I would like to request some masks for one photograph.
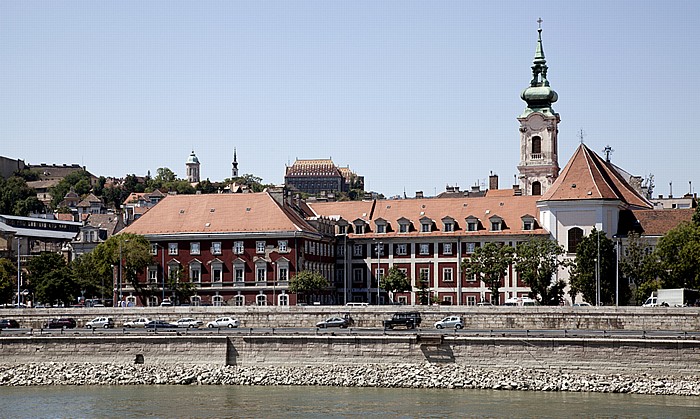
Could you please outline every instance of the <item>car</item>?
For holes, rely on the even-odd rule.
[[[71,318],[52,318],[45,323],[43,327],[49,329],[57,329],[74,328],[76,327],[76,323],[75,319]]]
[[[462,329],[464,326],[464,324],[461,317],[457,316],[448,316],[437,322],[433,325],[438,329],[449,328]]]
[[[141,328],[145,327],[146,324],[151,321],[149,318],[142,317],[144,318],[139,318],[132,320],[124,322],[123,326],[127,328]]]
[[[181,318],[175,322],[176,325],[181,328],[197,328],[201,327],[204,323],[200,320],[197,320],[193,318]]]
[[[477,306],[484,307],[489,307],[494,305],[491,302],[482,300],[478,304],[477,302]]]
[[[89,329],[98,328],[104,328],[106,329],[110,328],[114,328],[115,324],[113,319],[108,317],[97,317],[92,320],[88,321],[84,326]]]
[[[220,327],[236,328],[239,326],[240,322],[236,319],[232,317],[221,317],[207,323],[207,328],[222,328]]]
[[[349,302],[345,304],[347,305],[345,306],[352,307],[368,307],[369,304],[365,302]]]
[[[337,316],[333,316],[326,319],[317,323],[316,322],[316,327],[323,328],[333,327],[346,328],[355,324],[351,317],[347,315],[343,317]]]
[[[175,324],[173,324],[163,320],[153,320],[147,323],[143,326],[147,329],[151,328],[156,329],[162,328],[163,329],[170,329],[179,327]]]
[[[394,326],[404,326],[408,329],[414,329],[420,325],[422,320],[420,313],[416,312],[398,312],[393,314],[391,319],[385,320],[383,321],[383,325],[385,329],[393,329]]]
[[[591,304],[590,304],[586,302],[580,302],[582,303],[577,303],[573,304],[573,307],[592,307]]]
[[[165,299],[167,300],[163,300],[160,304],[161,307],[172,307],[173,305],[172,301]]]
[[[17,328],[21,327],[20,326],[19,324],[16,320],[12,319],[4,319],[0,320],[0,329]]]

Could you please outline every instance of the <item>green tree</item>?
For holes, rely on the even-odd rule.
[[[78,170],[69,174],[65,177],[54,187],[50,191],[52,198],[51,205],[53,209],[58,208],[60,202],[64,200],[65,195],[70,191],[71,187],[73,187],[76,193],[81,196],[89,193],[92,187],[90,174],[84,170]]]
[[[82,295],[92,298],[102,298],[103,296],[111,300],[112,294],[112,279],[111,272],[104,272],[101,275],[95,259],[95,255],[93,252],[84,254],[73,260],[70,264],[71,274],[73,279],[81,291]]]
[[[581,293],[584,299],[589,302],[596,302],[596,270],[599,265],[600,293],[601,303],[607,305],[615,303],[616,277],[616,259],[614,243],[603,231],[598,231],[594,228],[589,236],[584,237],[577,247],[575,262],[571,272],[570,281],[570,295],[573,302],[577,294]],[[629,301],[630,289],[626,284],[621,283],[619,287],[619,302]]]
[[[28,187],[24,179],[20,177],[14,176],[6,179],[0,177],[0,214],[16,215],[21,216],[25,216],[32,212],[44,212],[44,206],[36,197],[36,193],[34,189]]]
[[[693,214],[692,218],[692,222],[695,226],[700,227],[700,205],[697,205]]]
[[[700,288],[700,227],[691,222],[684,222],[667,232],[659,241],[653,254],[655,259],[659,261],[660,268],[659,272],[662,288]]]
[[[627,237],[627,241],[625,245],[624,253],[620,255],[619,265],[621,276],[625,279],[624,283],[629,284],[631,291],[631,304],[636,305],[646,299],[648,286],[641,287],[642,284],[651,281],[655,282],[659,272],[659,266],[658,262],[651,252],[651,246],[649,242],[638,234],[634,232],[630,232]]]
[[[115,209],[120,209],[122,204],[129,194],[124,188],[115,186],[110,186],[102,189],[102,197],[104,201],[106,206],[113,205]]]
[[[564,258],[565,252],[564,248],[555,241],[548,238],[532,238],[527,241],[518,244],[515,250],[515,270],[526,285],[531,288],[530,297],[536,299],[543,305],[557,305],[561,303],[564,294],[565,280],[555,278],[559,269],[569,267],[569,261]]]
[[[491,300],[492,304],[499,304],[499,289],[502,284],[502,280],[509,266],[513,261],[513,249],[512,247],[491,242],[482,247],[478,247],[470,258],[466,258],[462,263],[463,270],[465,274],[471,276],[475,275],[483,280],[491,292]]]
[[[396,267],[392,267],[385,276],[382,276],[381,281],[381,288],[385,290],[389,293],[390,299],[393,303],[395,293],[406,292],[412,290],[411,282],[405,273]]]
[[[184,302],[189,302],[191,296],[193,296],[196,290],[196,286],[191,282],[182,268],[178,268],[170,273],[167,283],[167,287],[169,294],[173,297],[173,303],[178,305]]]
[[[49,252],[44,252],[30,259],[27,269],[29,282],[34,290],[36,299],[44,303],[55,304],[60,302],[67,306],[76,302],[79,287],[71,276],[70,270],[63,256],[57,253]]]
[[[314,271],[305,270],[299,272],[289,280],[289,291],[297,294],[304,294],[306,303],[309,303],[309,299],[313,293],[315,294],[329,287],[329,283],[327,279],[319,273]]]
[[[17,267],[8,258],[0,258],[0,304],[11,303],[15,297],[16,299],[17,281]]]

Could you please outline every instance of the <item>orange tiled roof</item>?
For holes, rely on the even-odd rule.
[[[695,209],[662,209],[660,210],[638,210],[621,212],[619,234],[626,235],[631,231],[637,232],[646,236],[662,236],[683,222],[690,222]]]
[[[191,233],[271,232],[316,231],[300,217],[291,215],[285,210],[266,192],[259,193],[235,194],[175,195],[163,200],[122,231],[129,233],[145,235]]]
[[[558,178],[542,197],[541,201],[602,199],[607,200],[619,200],[628,205],[635,208],[652,208],[652,204],[638,193],[626,182],[615,168],[583,144],[581,144],[577,149]]]

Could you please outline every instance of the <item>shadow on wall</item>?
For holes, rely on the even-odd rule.
[[[455,363],[455,358],[454,354],[450,345],[444,344],[439,344],[435,345],[431,344],[421,344],[420,347],[422,353],[425,358],[429,363],[442,364],[446,364]]]
[[[226,361],[226,365],[236,365],[237,363],[237,359],[240,355],[234,345],[233,342],[232,338],[229,337],[227,340]]]

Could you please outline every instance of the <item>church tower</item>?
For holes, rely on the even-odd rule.
[[[239,176],[238,171],[238,166],[236,153],[236,149],[234,148],[233,158],[232,167],[232,178],[235,178]]]
[[[521,97],[527,104],[526,108],[518,118],[520,125],[520,162],[518,166],[520,186],[524,195],[542,195],[554,182],[559,174],[557,138],[560,119],[559,115],[553,110],[552,105],[558,98],[557,92],[550,88],[547,78],[547,67],[542,44],[541,27],[542,20],[538,19],[538,39],[532,67],[533,77],[528,88],[522,92]]]
[[[187,178],[189,183],[200,183],[200,163],[193,150],[186,161],[186,168]]]

